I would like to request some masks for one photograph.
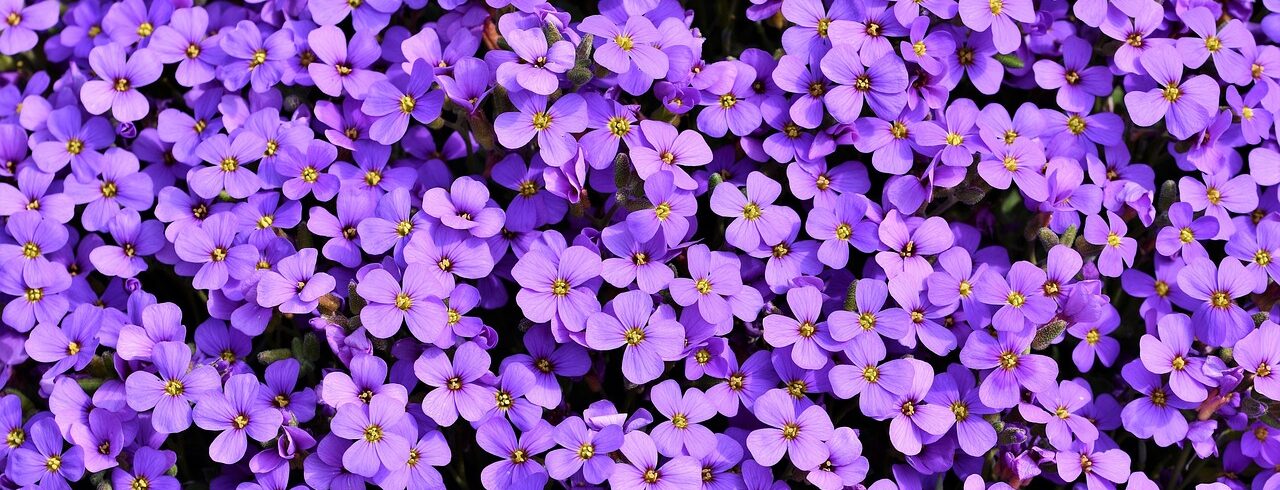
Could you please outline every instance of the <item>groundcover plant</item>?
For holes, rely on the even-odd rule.
[[[1275,116],[1280,100],[1280,0],[552,0],[0,0],[0,489],[594,489],[1029,489],[1280,489],[1280,157]]]

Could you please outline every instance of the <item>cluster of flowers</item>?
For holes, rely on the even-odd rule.
[[[1274,126],[1280,98],[1280,0],[752,0],[743,14],[735,2],[483,0],[252,0],[241,2],[174,0],[0,1],[0,218],[0,320],[0,488],[176,489],[190,481],[222,489],[478,488],[771,489],[810,485],[823,489],[1017,488],[1050,483],[1100,489],[1280,489],[1280,300],[1280,159]]]

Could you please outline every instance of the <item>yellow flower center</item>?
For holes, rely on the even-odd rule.
[[[250,70],[254,69],[259,66],[263,65],[267,60],[267,53],[265,49],[259,49],[254,52],[249,63]]]
[[[402,113],[407,114],[411,114],[414,110],[416,106],[416,101],[414,97],[410,95],[406,94],[401,96],[399,100],[399,106]]]
[[[947,134],[945,140],[947,145],[953,146],[957,146],[962,145],[964,141],[964,137],[961,135],[953,132]]]
[[[522,464],[528,461],[529,457],[528,453],[523,449],[517,449],[512,452],[511,461],[517,464]]]
[[[199,45],[194,43],[190,43],[185,51],[187,58],[191,59],[195,59],[201,54],[201,49]]]
[[[1232,303],[1232,298],[1225,292],[1219,291],[1212,294],[1210,298],[1210,302],[1212,306],[1221,309],[1227,309]]]
[[[20,427],[18,427],[13,429],[6,435],[5,442],[8,447],[13,448],[20,447],[25,441],[26,436],[24,430]]]
[[[534,129],[540,131],[547,129],[550,125],[552,121],[552,117],[546,112],[538,112],[533,115],[532,122]]]
[[[663,221],[667,219],[670,215],[672,209],[670,203],[663,202],[654,208],[655,216],[658,220]]]
[[[632,346],[638,345],[645,340],[645,332],[639,327],[633,327],[625,331],[624,336],[627,345]]]
[[[577,454],[579,458],[585,460],[589,459],[593,457],[595,453],[595,449],[593,445],[589,443],[582,443],[578,449]]]
[[[607,126],[610,133],[619,138],[628,135],[631,129],[630,123],[627,119],[615,116],[610,118]]]
[[[16,26],[21,23],[22,18],[19,12],[14,11],[8,14],[6,18],[6,22],[11,26]]]
[[[507,410],[514,404],[514,400],[510,393],[503,390],[497,390],[495,393],[495,403],[496,407],[502,410]]]
[[[893,137],[900,140],[908,137],[909,133],[908,129],[906,125],[899,121],[893,121],[890,126],[890,132]]]
[[[879,372],[878,367],[874,366],[865,366],[862,371],[862,376],[864,380],[870,383],[877,383],[879,376]]]
[[[1087,125],[1085,119],[1078,115],[1074,114],[1068,118],[1067,125],[1069,132],[1074,135],[1081,135],[1086,129]]]
[[[712,284],[709,280],[705,278],[700,278],[695,283],[695,287],[698,292],[703,295],[710,294],[712,290]]]
[[[311,183],[315,183],[318,179],[319,173],[313,166],[308,166],[303,168],[301,174],[301,178],[304,182]]]
[[[1101,335],[1097,328],[1093,328],[1087,333],[1085,338],[1086,342],[1090,345],[1095,345],[1100,341]]]
[[[619,34],[614,37],[614,42],[624,51],[631,51],[634,47],[634,40],[629,36],[623,34]]]
[[[816,29],[817,33],[820,37],[827,37],[829,29],[832,20],[828,18],[821,18],[817,23]]]
[[[966,403],[958,401],[952,403],[950,407],[951,412],[953,413],[957,422],[965,421],[969,416],[969,410]]]
[[[1176,102],[1181,96],[1181,90],[1175,85],[1171,85],[1162,90],[1162,95],[1165,100],[1169,102]]]
[[[792,440],[798,437],[801,428],[797,424],[793,423],[785,423],[782,429],[782,434],[784,439],[788,440]]]
[[[900,412],[904,415],[909,417],[914,415],[915,411],[915,403],[909,400],[904,402],[903,402],[900,408]]]
[[[1001,354],[999,358],[999,363],[1000,367],[1006,370],[1011,370],[1017,367],[1019,363],[1019,355],[1008,351]]]
[[[381,427],[377,425],[370,425],[363,431],[363,439],[368,442],[373,443],[379,442],[383,437],[383,431]]]
[[[961,280],[958,286],[958,291],[961,297],[968,298],[972,293],[972,287],[971,283],[967,280]]]
[[[1018,308],[1024,305],[1026,301],[1026,297],[1022,294],[1016,291],[1010,291],[1007,297],[1007,304],[1016,308]]]
[[[1151,392],[1150,397],[1152,404],[1158,407],[1162,407],[1166,406],[1167,402],[1167,395],[1163,388],[1156,388]]]
[[[399,309],[403,311],[408,311],[413,305],[413,301],[411,297],[405,293],[401,292],[396,295],[394,302],[395,306]]]
[[[242,429],[246,427],[249,423],[248,417],[243,414],[238,414],[232,419],[232,424],[235,429]]]
[[[83,151],[84,147],[83,141],[78,138],[72,138],[67,141],[66,146],[66,150],[69,154],[73,155],[78,155]]]
[[[221,247],[216,247],[211,251],[210,256],[212,261],[216,262],[220,262],[225,260],[227,256],[227,250]]]
[[[1003,0],[989,0],[988,4],[990,10],[992,14],[997,15],[1001,15],[1003,8]]]
[[[229,156],[224,158],[220,161],[219,168],[224,172],[233,172],[237,170],[239,165],[238,160],[234,157]]]
[[[660,478],[660,473],[656,469],[647,469],[643,475],[643,479],[645,483],[652,484],[657,483]]]
[[[1171,362],[1173,369],[1180,371],[1185,369],[1187,363],[1186,359],[1179,355],[1174,358]]]
[[[42,300],[43,296],[43,288],[32,288],[25,291],[25,297],[29,303],[36,303]]]
[[[22,253],[25,258],[29,259],[33,259],[41,255],[41,250],[38,245],[33,242],[28,242],[22,248],[23,252]]]
[[[398,236],[403,237],[407,236],[413,229],[413,223],[407,220],[403,220],[396,224],[396,232]]]
[[[688,427],[689,423],[687,417],[683,414],[677,413],[672,416],[672,424],[676,427],[680,429],[684,429]]]
[[[1205,40],[1205,46],[1207,50],[1211,53],[1215,53],[1223,48],[1221,40],[1216,36],[1210,35]]]
[[[805,321],[800,324],[798,329],[798,333],[803,337],[808,338],[813,336],[816,332],[816,326],[811,322]]]
[[[749,220],[753,220],[758,219],[762,214],[762,210],[758,204],[750,202],[743,207],[743,217]]]
[[[555,296],[562,297],[566,296],[570,291],[571,287],[568,281],[558,278],[553,281],[552,288],[552,292]]]
[[[149,37],[154,31],[154,27],[152,23],[148,22],[142,22],[137,29],[136,32],[139,36],[144,37]]]
[[[170,379],[165,382],[164,391],[166,395],[175,397],[183,394],[185,390],[182,382],[176,379]]]
[[[728,109],[733,107],[737,102],[737,98],[732,94],[725,94],[719,97],[719,105],[724,109]]]
[[[61,455],[53,455],[48,457],[44,465],[47,471],[51,473],[54,473],[58,471],[62,465],[62,460]]]
[[[1074,70],[1070,70],[1065,73],[1064,77],[1066,82],[1070,85],[1076,85],[1080,80],[1080,74]]]
[[[1221,191],[1216,188],[1209,188],[1206,195],[1208,201],[1212,204],[1216,205],[1220,203],[1222,198]]]
[[[1003,166],[1007,171],[1012,172],[1016,172],[1018,168],[1018,162],[1016,158],[1012,155],[1004,156],[1003,162]]]
[[[852,233],[852,228],[847,224],[843,223],[836,227],[835,235],[838,239],[843,241],[849,239]]]
[[[1106,240],[1107,245],[1111,247],[1116,248],[1120,247],[1123,238],[1114,232],[1110,232]]]
[[[918,56],[923,56],[927,51],[927,47],[923,40],[916,42],[912,44],[912,49],[914,53]]]
[[[865,331],[869,331],[873,330],[875,326],[877,321],[876,317],[874,313],[868,312],[864,312],[859,315],[858,322],[861,328]]]
[[[1262,266],[1267,266],[1271,260],[1271,257],[1268,251],[1260,249],[1254,255],[1254,261],[1257,265]]]

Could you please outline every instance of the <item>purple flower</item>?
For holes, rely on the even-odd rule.
[[[83,450],[78,445],[64,451],[62,437],[55,422],[48,417],[31,423],[29,438],[30,443],[15,449],[10,453],[5,475],[15,483],[24,486],[55,489],[69,489],[68,481],[77,482],[83,475],[85,469]]]
[[[945,373],[938,375],[933,382],[933,386],[924,399],[931,404],[947,408],[954,416],[954,429],[959,446],[969,456],[983,456],[997,443],[996,431],[983,416],[992,414],[998,411],[983,404],[979,398],[972,373],[962,365],[952,364]]]
[[[1185,139],[1206,128],[1217,111],[1220,96],[1218,85],[1208,75],[1196,75],[1184,81],[1182,57],[1177,49],[1167,45],[1154,48],[1142,55],[1141,64],[1160,87],[1145,91],[1133,91],[1126,94],[1125,103],[1135,124],[1145,127],[1151,126],[1164,117],[1169,132],[1176,138]]]
[[[636,384],[643,384],[655,379],[663,373],[664,361],[679,359],[684,347],[684,331],[669,306],[663,305],[655,310],[651,296],[640,291],[629,291],[620,294],[607,304],[606,309],[612,312],[597,312],[588,318],[586,326],[586,344],[595,350],[610,350],[625,346],[622,363],[622,371],[627,380]]]
[[[69,370],[78,371],[85,368],[95,355],[99,344],[99,330],[103,324],[102,311],[89,305],[82,304],[62,321],[61,326],[47,323],[39,323],[31,332],[25,344],[26,352],[33,359],[39,362],[52,364],[44,375],[44,379],[51,379]]]
[[[1045,431],[1053,447],[1068,448],[1074,439],[1087,444],[1095,442],[1099,434],[1094,424],[1079,413],[1093,397],[1086,386],[1082,386],[1077,382],[1068,380],[1035,394],[1036,405],[1021,403],[1018,408],[1023,418],[1030,422],[1045,425]]]
[[[82,123],[82,112],[78,107],[68,106],[50,112],[47,127],[51,138],[35,144],[31,155],[40,171],[52,174],[64,168],[69,162],[75,175],[89,175],[96,169],[97,161],[102,155],[100,151],[114,143],[115,136],[109,122],[102,117],[92,117],[87,121]]]
[[[215,461],[227,464],[234,464],[242,458],[247,448],[247,436],[264,443],[274,439],[282,422],[281,414],[259,396],[260,384],[254,374],[239,374],[228,378],[223,394],[210,394],[199,401],[193,414],[195,423],[202,429],[221,432],[214,440],[210,448],[210,457]]]
[[[733,185],[721,185],[716,187],[711,200],[711,208],[719,216],[735,218],[726,231],[726,238],[729,243],[745,251],[752,251],[762,244],[775,244],[783,241],[787,238],[785,234],[790,224],[799,222],[799,216],[790,207],[773,204],[781,192],[781,185],[759,172],[752,172],[747,178],[747,188],[745,193]]]
[[[675,303],[687,307],[696,304],[698,312],[702,319],[711,323],[721,323],[735,317],[746,320],[755,319],[763,300],[758,290],[743,284],[740,273],[741,263],[737,256],[723,252],[711,252],[705,245],[696,245],[687,250],[690,278],[677,278],[672,280],[669,290]]]
[[[923,362],[915,361],[913,365],[911,380],[904,391],[896,396],[890,410],[886,413],[882,412],[870,411],[869,415],[878,419],[891,418],[889,430],[891,442],[895,448],[907,455],[913,456],[921,453],[924,444],[934,441],[949,431],[956,420],[953,414],[947,407],[925,403],[925,397],[932,386],[934,375],[933,369]]]
[[[568,94],[558,99],[548,108],[548,97],[524,92],[511,95],[512,103],[519,111],[500,114],[494,121],[494,127],[499,141],[505,148],[516,149],[524,147],[536,137],[540,155],[549,166],[558,167],[570,161],[578,150],[578,142],[571,134],[585,131],[587,122],[584,99],[576,94]]]
[[[1030,0],[996,0],[992,1],[976,0],[960,0],[958,12],[965,25],[979,32],[991,31],[995,47],[1002,53],[1014,52],[1022,43],[1022,35],[1016,22],[1031,23],[1036,20],[1035,8]]]
[[[533,457],[546,451],[555,445],[552,426],[545,421],[539,420],[537,425],[517,437],[510,424],[501,419],[494,419],[478,427],[476,438],[477,443],[484,451],[504,459],[486,466],[481,473],[481,478],[486,488],[505,488],[531,490],[543,488],[546,484],[548,478],[547,471]]]
[[[209,217],[201,227],[191,229],[179,237],[174,246],[177,253],[183,260],[200,266],[192,281],[192,286],[201,289],[219,289],[231,278],[245,277],[254,270],[257,260],[257,253],[252,245],[235,243],[237,229],[234,220],[234,216],[229,213],[222,213]]]
[[[1157,374],[1170,374],[1169,382],[1174,394],[1187,402],[1201,402],[1208,396],[1208,387],[1216,386],[1217,382],[1212,379],[1205,373],[1205,358],[1195,357],[1192,352],[1193,330],[1190,318],[1182,314],[1170,314],[1159,319],[1158,326],[1159,338],[1148,334],[1142,337],[1140,343],[1142,364],[1151,372]]]
[[[526,317],[536,322],[553,322],[553,331],[560,328],[573,332],[584,331],[589,316],[599,310],[599,304],[589,291],[594,284],[598,284],[601,261],[599,254],[581,246],[565,247],[558,251],[549,246],[539,246],[530,249],[512,269],[512,275],[521,286],[516,299]]]
[[[364,476],[373,476],[383,469],[396,468],[404,464],[410,454],[410,445],[405,435],[410,427],[404,404],[396,400],[382,398],[366,404],[346,404],[339,407],[332,421],[333,435],[355,442],[343,452],[342,465],[353,473]]]
[[[1198,404],[1184,401],[1173,394],[1167,384],[1161,381],[1161,376],[1147,371],[1139,360],[1135,360],[1124,366],[1122,373],[1124,380],[1135,391],[1142,395],[1127,404],[1123,409],[1121,415],[1125,429],[1142,438],[1152,438],[1157,445],[1165,447],[1181,441],[1187,436],[1188,424],[1180,410],[1197,408]]]
[[[118,468],[112,470],[111,477],[112,486],[120,488],[130,488],[134,487],[147,488],[158,490],[177,490],[181,487],[179,481],[166,473],[176,463],[176,456],[172,451],[158,450],[150,447],[142,446],[133,454],[132,465],[128,471]]]
[[[612,488],[623,490],[671,490],[698,487],[701,475],[701,466],[696,458],[685,456],[677,456],[660,465],[655,443],[649,435],[637,429],[627,433],[620,451],[629,463],[616,465],[608,481]]]
[[[356,100],[362,100],[375,82],[383,79],[383,75],[376,70],[370,69],[370,65],[379,59],[380,49],[375,38],[370,33],[357,31],[348,43],[342,29],[329,25],[313,29],[307,36],[308,44],[317,59],[306,67],[316,87],[326,94],[336,97],[345,93]]]
[[[375,119],[370,129],[370,135],[373,140],[386,145],[391,145],[400,140],[406,132],[411,118],[423,124],[429,124],[439,117],[444,104],[444,92],[439,90],[430,91],[432,79],[431,68],[424,63],[415,65],[406,83],[398,83],[394,80],[375,80],[368,89],[361,110]],[[359,82],[351,81],[352,86]],[[345,77],[342,83],[348,83]]]
[[[629,75],[630,83],[624,83],[624,87],[629,94],[637,95],[648,89],[652,80],[666,76],[669,66],[669,60],[666,53],[653,45],[661,40],[659,32],[648,18],[638,15],[628,16],[624,24],[619,25],[608,17],[601,15],[586,17],[577,28],[585,33],[592,34],[601,42],[594,51],[593,59],[603,67],[620,75]]]
[[[1125,236],[1127,232],[1127,226],[1121,218],[1108,210],[1107,214],[1109,225],[1105,224],[1100,216],[1092,215],[1087,218],[1084,229],[1084,238],[1090,243],[1104,247],[1098,259],[1098,266],[1099,272],[1106,276],[1117,277],[1122,273],[1125,267],[1132,265],[1137,251],[1138,245],[1135,239]]]
[[[757,418],[768,427],[752,431],[747,438],[747,446],[755,460],[762,464],[771,466],[778,463],[784,455],[789,455],[791,462],[798,468],[810,470],[825,462],[830,456],[825,442],[833,436],[834,428],[824,409],[803,399],[798,401],[789,396],[785,390],[770,390],[755,401],[754,412]]]
[[[174,11],[168,24],[157,27],[148,46],[158,60],[166,64],[177,63],[176,80],[181,84],[188,87],[194,87],[213,80],[216,73],[216,66],[222,62],[225,56],[217,42],[217,36],[209,36],[209,12],[202,7],[194,6],[189,8],[181,8]]]
[[[675,127],[665,123],[654,121],[643,121],[639,125],[647,146],[631,147],[631,155],[636,171],[642,179],[649,179],[653,174],[661,172],[669,173],[673,176],[676,187],[686,190],[696,190],[698,185],[681,166],[701,166],[711,162],[712,154],[703,137],[694,130],[677,131]]]
[[[186,176],[190,187],[198,196],[212,200],[224,191],[230,196],[238,199],[248,197],[261,188],[263,184],[257,173],[245,166],[261,158],[266,142],[258,136],[248,131],[241,131],[232,138],[221,134],[211,137],[200,144],[196,149],[196,156],[210,165],[199,167],[193,167]]]
[[[670,457],[685,455],[701,456],[714,447],[715,443],[714,434],[700,423],[710,419],[717,414],[714,405],[709,403],[702,391],[692,387],[683,393],[675,380],[667,380],[653,387],[651,391],[651,399],[657,411],[669,419],[659,424],[652,429],[655,444],[661,454]]]
[[[137,89],[156,81],[161,75],[163,66],[154,56],[153,52],[148,50],[135,51],[126,62],[126,54],[121,46],[114,43],[94,48],[89,55],[89,61],[94,73],[102,79],[86,81],[79,92],[86,110],[93,114],[100,115],[110,110],[114,118],[123,122],[131,122],[141,119],[149,113],[149,101]]]
[[[452,362],[442,350],[435,348],[428,348],[414,363],[414,371],[418,378],[434,389],[427,393],[422,405],[423,411],[441,426],[452,426],[460,413],[468,422],[480,421],[495,399],[495,389],[480,382],[482,377],[489,374],[490,356],[486,351],[474,342],[466,342],[457,347]],[[499,419],[502,424],[508,423]]]
[[[242,20],[233,28],[226,28],[220,40],[219,46],[231,59],[219,67],[219,77],[227,90],[238,90],[250,84],[254,92],[263,93],[280,81],[287,67],[287,60],[295,55],[296,47],[289,30],[279,30],[264,37],[257,24],[247,20]]]
[[[1042,287],[1047,279],[1045,272],[1028,262],[1020,261],[1011,267],[1006,278],[996,273],[982,274],[982,281],[975,285],[976,298],[985,304],[999,307],[993,318],[993,327],[1003,332],[1023,332],[1030,326],[1038,326],[1051,320],[1055,312],[1055,304],[1052,300],[1044,296]]]
[[[828,110],[837,121],[851,125],[861,113],[865,101],[875,115],[883,119],[894,118],[901,113],[906,103],[903,95],[908,85],[907,71],[901,60],[894,55],[886,55],[882,58],[870,60],[858,57],[855,46],[838,44],[822,58],[821,67],[823,74],[838,86],[826,91],[824,98]]]
[[[711,137],[721,137],[730,132],[738,136],[744,136],[755,130],[762,120],[762,114],[757,103],[748,98],[753,92],[752,86],[755,82],[757,73],[752,66],[742,62],[722,61],[715,65],[720,78],[703,92],[701,103],[704,107],[699,113],[697,119],[697,128]]]
[[[1101,489],[1114,489],[1116,484],[1128,481],[1131,462],[1130,456],[1121,449],[1117,448],[1103,450],[1094,448],[1092,444],[1077,442],[1069,449],[1058,452],[1055,457],[1058,467],[1058,474],[1064,480],[1070,482],[1075,480],[1083,473],[1089,487]]]
[[[878,233],[881,243],[890,250],[879,252],[874,259],[886,272],[890,279],[901,277],[922,279],[932,273],[933,269],[925,257],[941,253],[952,247],[955,239],[945,220],[939,217],[932,217],[921,221],[911,220],[911,228],[897,210],[890,210],[885,215],[878,229]]]
[[[1020,387],[1036,393],[1049,389],[1057,377],[1058,367],[1052,359],[1046,356],[1028,353],[1035,332],[1028,329],[1021,331],[1001,331],[994,336],[980,331],[970,335],[960,353],[961,360],[965,366],[974,369],[992,369],[980,384],[979,395],[982,403],[993,408],[1007,408],[1015,406],[1021,401]]]
[[[265,307],[279,307],[282,313],[306,314],[314,310],[320,297],[332,291],[335,285],[335,279],[328,274],[314,272],[318,253],[312,248],[307,248],[279,261],[274,269],[264,274],[259,280],[257,287],[259,304]]]
[[[34,48],[39,40],[36,31],[44,31],[54,26],[58,20],[59,3],[51,1],[40,2],[27,6],[23,0],[8,0],[0,7],[0,11],[5,14],[6,20],[0,27],[0,54],[12,56]]]
[[[560,40],[549,45],[547,38],[541,29],[507,29],[510,24],[504,23],[498,26],[512,51],[492,51],[486,54],[486,60],[496,67],[496,79],[504,87],[514,92],[528,90],[538,95],[549,96],[560,87],[559,75],[574,67],[574,44],[566,40]],[[596,59],[608,58],[597,50]],[[656,50],[649,46],[641,46],[650,50]],[[601,50],[607,49],[603,44]]]
[[[362,324],[376,338],[388,338],[394,336],[405,323],[414,335],[423,341],[434,340],[439,333],[438,326],[431,323],[430,314],[439,312],[431,306],[433,298],[439,298],[446,293],[439,281],[427,270],[429,265],[411,264],[403,271],[402,278],[398,279],[385,269],[375,269],[368,272],[357,286],[357,292],[367,303],[360,312]]]
[[[219,379],[217,372],[209,366],[199,365],[192,367],[191,362],[192,353],[189,347],[182,342],[158,342],[154,347],[151,359],[158,373],[135,371],[126,380],[129,407],[138,411],[153,410],[151,422],[156,431],[164,434],[177,433],[189,427],[192,421],[191,403],[218,392]]]
[[[467,176],[454,180],[449,190],[435,188],[428,190],[423,199],[423,212],[436,219],[446,227],[465,231],[478,238],[488,238],[498,233],[502,228],[505,221],[505,213],[493,204],[489,197],[488,188],[481,182]]]
[[[763,321],[765,340],[774,347],[794,346],[791,351],[792,360],[801,368],[810,369],[819,369],[829,362],[829,352],[840,351],[841,345],[833,339],[826,323],[820,320],[823,299],[820,291],[813,287],[801,287],[788,290],[786,297],[793,318],[778,314],[766,316]]]
[[[1208,259],[1193,260],[1177,274],[1177,282],[1182,291],[1188,296],[1198,302],[1192,317],[1196,338],[1210,345],[1231,346],[1250,332],[1254,327],[1253,321],[1247,312],[1236,303],[1236,299],[1250,293],[1254,286],[1254,279],[1236,259],[1227,258],[1217,267]]]
[[[618,425],[609,425],[597,430],[589,429],[580,417],[569,417],[562,422],[555,428],[554,441],[563,448],[550,451],[546,457],[546,469],[552,479],[565,480],[581,472],[582,476],[588,483],[599,484],[605,481],[613,472],[615,463],[609,454],[620,449],[624,441],[622,427]]]

